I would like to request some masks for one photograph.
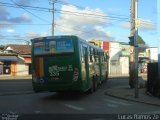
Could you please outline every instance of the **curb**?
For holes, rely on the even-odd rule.
[[[141,100],[140,102],[140,100],[136,100],[136,98],[132,99],[133,98],[127,98],[120,96],[111,94],[106,91],[105,90],[104,94],[109,96],[121,99],[125,100],[129,100],[129,101],[142,103],[156,106],[160,106],[160,104],[153,103]]]
[[[0,76],[0,80],[21,80],[24,79],[22,80],[27,79],[32,79],[32,76],[28,75],[30,76]]]
[[[4,81],[7,80],[5,81],[10,80],[31,80],[33,78],[29,78],[25,77],[27,78],[23,77],[25,78],[0,78],[0,81]]]

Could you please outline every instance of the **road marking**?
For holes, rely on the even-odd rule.
[[[69,104],[64,104],[65,106],[75,110],[79,110],[80,111],[84,110],[84,108],[76,106]]]
[[[33,112],[37,113],[35,114],[39,114],[41,112],[37,110]]]
[[[160,111],[150,111],[141,113],[142,114],[159,114],[160,112]]]
[[[116,101],[114,100],[104,99],[104,101],[114,104],[127,106],[132,105],[134,104],[125,103],[117,100]]]
[[[113,108],[118,107],[118,105],[112,104],[107,104],[108,107],[115,107]]]

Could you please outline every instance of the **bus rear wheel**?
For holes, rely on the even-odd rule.
[[[93,81],[92,82],[91,88],[87,91],[87,93],[92,94],[94,92],[94,88]]]
[[[107,82],[108,80],[108,72],[106,72],[106,74],[104,82]]]
[[[92,86],[89,90],[89,92],[91,95],[94,91]]]
[[[98,87],[98,85],[97,77],[95,78],[94,76],[93,78],[93,87],[94,85],[93,90],[96,91]]]

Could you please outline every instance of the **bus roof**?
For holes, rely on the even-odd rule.
[[[77,36],[71,35],[61,35],[57,36],[50,36],[42,37],[38,37],[30,40],[33,41],[38,40],[51,39],[64,38],[68,37],[66,38],[70,37],[75,37],[79,38]]]
[[[42,37],[38,37],[30,40],[33,41],[40,41],[46,39],[53,39],[66,38],[70,38],[68,37],[73,38],[79,38],[77,39],[93,47],[94,48],[99,49],[97,50],[103,51],[103,49],[90,43],[85,40],[80,38],[80,37],[73,35],[60,35],[56,36],[50,36]]]

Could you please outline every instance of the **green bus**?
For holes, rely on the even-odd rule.
[[[74,36],[65,35],[63,36],[54,36],[36,38],[31,40],[32,44],[32,82],[33,88],[35,92],[45,91],[60,92],[76,92],[74,91],[84,92],[88,91],[92,92],[96,90],[98,85],[100,84],[108,78],[108,57],[106,53],[100,48],[79,38],[80,37]]]

